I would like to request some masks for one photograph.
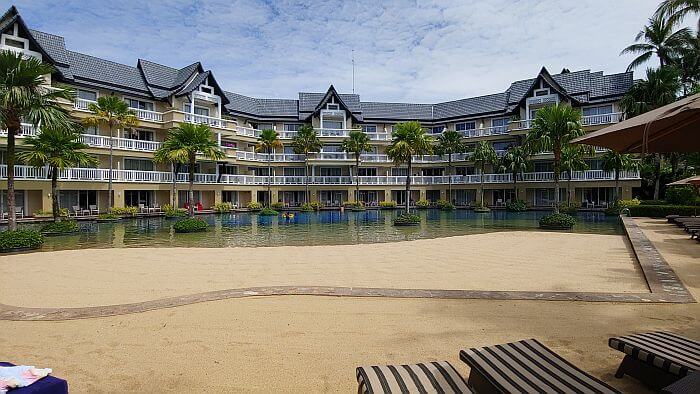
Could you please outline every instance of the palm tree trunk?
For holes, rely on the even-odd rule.
[[[615,186],[614,201],[615,203],[618,199],[619,193],[619,171],[617,168],[615,171]]]
[[[7,125],[8,130],[7,143],[7,185],[8,189],[7,193],[8,215],[8,230],[13,231],[17,229],[15,203],[14,171],[15,157],[15,136],[20,129],[20,123],[19,119],[12,119]]]
[[[359,204],[360,198],[360,193],[359,172],[360,158],[359,154],[356,154],[356,172],[355,176],[356,180],[356,195],[355,202]]]
[[[305,154],[305,178],[304,176],[305,184],[305,193],[306,203],[310,203],[309,182],[309,177],[308,154]]]
[[[59,193],[58,186],[58,168],[54,167],[51,167],[51,183],[52,205],[52,213],[54,222],[60,222],[60,211],[58,193]]]
[[[177,208],[176,205],[176,163],[172,162],[171,163],[172,182],[171,203],[173,209]]]
[[[109,130],[109,160],[108,183],[108,209],[111,210],[113,206],[112,186],[113,168],[113,128],[110,123]]]
[[[410,213],[410,199],[411,187],[412,157],[409,157],[407,163],[408,171],[406,179],[406,190],[405,209],[405,213],[408,214]]]
[[[195,170],[196,159],[194,155],[191,155],[189,162],[189,192],[188,190],[189,198],[189,204],[188,213],[191,218],[194,217],[194,194],[193,187]]]
[[[482,164],[481,168],[480,181],[480,207],[483,208],[484,206],[484,180],[485,164]]]
[[[559,187],[560,169],[561,149],[558,143],[554,147],[554,173],[553,175],[555,187],[554,206],[554,213],[559,213]]]
[[[267,152],[268,154],[268,158],[267,156],[268,162],[268,174],[267,201],[267,206],[269,209],[271,202],[271,181],[272,177],[271,168],[271,153],[269,148]]]
[[[513,178],[513,186],[515,197],[515,201],[513,202],[517,202],[519,199],[517,188],[517,172],[516,172],[512,174]]]
[[[568,176],[567,183],[567,205],[568,207],[571,203],[571,187],[572,173],[571,171],[567,171],[567,178]]]
[[[451,204],[453,202],[452,191],[452,153],[448,154],[448,200]]]
[[[661,173],[660,175],[661,167],[661,160],[659,154],[657,153],[658,154],[654,154],[654,192],[653,197],[654,201],[659,199],[660,189],[660,181]]]

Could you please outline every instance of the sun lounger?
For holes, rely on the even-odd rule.
[[[405,365],[365,366],[356,368],[356,375],[358,383],[358,393],[449,393],[472,393],[462,378],[452,365],[445,361]]]
[[[652,388],[658,390],[675,382],[700,368],[700,342],[668,332],[652,332],[611,338],[608,343],[610,347],[626,354],[615,376],[620,379],[625,375],[631,376],[643,382]]]
[[[63,394],[68,394],[68,386],[67,381],[50,375],[35,382],[29,386],[22,388],[17,388],[8,392],[17,394],[28,393],[40,393]],[[6,362],[0,362],[0,367],[12,367],[14,364]]]
[[[465,350],[460,351],[460,359],[471,367],[468,383],[473,390],[479,393],[516,393],[555,392],[561,390],[569,392],[596,393],[620,393],[614,388],[586,373],[561,357],[535,339],[529,339],[505,344]]]

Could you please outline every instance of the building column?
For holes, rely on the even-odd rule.
[[[125,207],[125,192],[124,187],[120,184],[113,184],[113,203],[114,207]]]
[[[52,210],[52,200],[51,187],[49,182],[48,184],[44,185],[42,185],[41,192],[41,209],[44,211],[51,212]],[[25,215],[27,214],[25,211]]]

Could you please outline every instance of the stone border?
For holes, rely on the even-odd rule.
[[[632,218],[622,217],[622,221],[646,280],[650,289],[649,293],[560,292],[504,291],[409,289],[354,287],[294,286],[257,287],[221,290],[128,304],[72,308],[38,308],[18,307],[0,304],[0,320],[25,321],[54,321],[105,317],[149,311],[211,301],[237,298],[298,295],[317,296],[402,298],[511,300],[573,301],[592,302],[657,303],[692,303],[696,301],[672,269],[645,235]]]

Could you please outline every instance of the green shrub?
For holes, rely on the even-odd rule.
[[[440,199],[442,200],[440,200],[437,201],[437,207],[442,210],[446,211],[450,211],[455,209],[454,205],[449,201]]]
[[[417,209],[426,209],[430,207],[430,202],[426,200],[420,200],[415,203]]]
[[[630,216],[637,217],[648,217],[661,218],[670,215],[674,215],[691,216],[700,213],[700,207],[694,206],[664,205],[639,205],[630,207],[629,208]]]
[[[279,212],[273,209],[266,207],[259,211],[259,214],[262,216],[276,216],[280,213]]]
[[[173,227],[176,233],[183,233],[202,232],[208,230],[208,223],[202,219],[198,218],[189,218],[185,219],[179,220],[175,222]]]
[[[344,207],[352,210],[363,210],[365,209],[364,204],[362,201],[355,202],[353,201],[351,202],[346,202],[344,203]]]
[[[277,210],[283,209],[285,208],[285,204],[283,202],[277,201],[279,202],[272,203],[270,206],[270,208]]]
[[[319,211],[324,207],[323,204],[317,201],[315,201],[310,203],[310,207],[315,211]]]
[[[32,230],[18,230],[14,231],[6,231],[0,232],[0,252],[9,252],[16,249],[34,249],[40,247],[44,240],[43,236],[39,232]]]
[[[527,207],[525,201],[521,200],[518,200],[514,201],[510,201],[506,202],[506,210],[510,212],[522,212],[527,210]]]
[[[300,210],[303,212],[313,212],[314,210],[310,203],[305,203],[300,206]]]
[[[183,208],[176,208],[169,204],[166,204],[162,206],[162,210],[164,213],[166,218],[168,218],[183,217],[187,215],[187,210]]]
[[[135,216],[138,212],[138,208],[134,206],[127,206],[125,207],[113,207],[110,212],[117,215],[124,216]]]
[[[569,214],[576,214],[579,208],[580,208],[580,204],[576,203],[561,203],[559,206],[559,212]]]
[[[226,213],[230,212],[233,208],[233,205],[229,202],[221,202],[214,205],[214,211],[218,213]]]
[[[257,202],[251,202],[247,204],[247,208],[252,211],[258,211],[262,209],[263,207],[261,203]]]
[[[696,201],[696,195],[695,191],[693,187],[689,185],[670,186],[666,191],[665,196],[665,200],[668,205],[694,205]]]
[[[641,200],[640,203],[642,205],[667,205],[666,201],[664,200]]]
[[[116,220],[120,218],[120,216],[112,213],[102,213],[101,215],[100,213],[97,217],[98,220]]]
[[[631,200],[619,200],[614,203],[607,208],[606,208],[604,212],[606,216],[616,216],[620,214],[624,209],[640,205],[641,201],[635,198]]]
[[[552,214],[542,217],[539,221],[539,228],[560,229],[568,229],[572,227],[576,224],[576,219],[568,214],[562,213],[555,213],[557,214]]]
[[[72,220],[64,220],[57,222],[52,222],[48,223],[41,228],[40,232],[43,234],[68,234],[77,232],[81,231],[76,221]]]
[[[396,226],[400,226],[415,225],[420,224],[421,220],[420,215],[403,213],[393,219],[393,224]]]
[[[394,201],[382,201],[379,203],[379,207],[383,209],[393,209],[397,207],[397,203]]]
[[[34,213],[34,217],[41,218],[48,218],[53,217],[53,212],[50,210],[39,210]],[[67,217],[69,216],[69,212],[68,208],[63,208],[59,209],[59,216],[63,217]]]

